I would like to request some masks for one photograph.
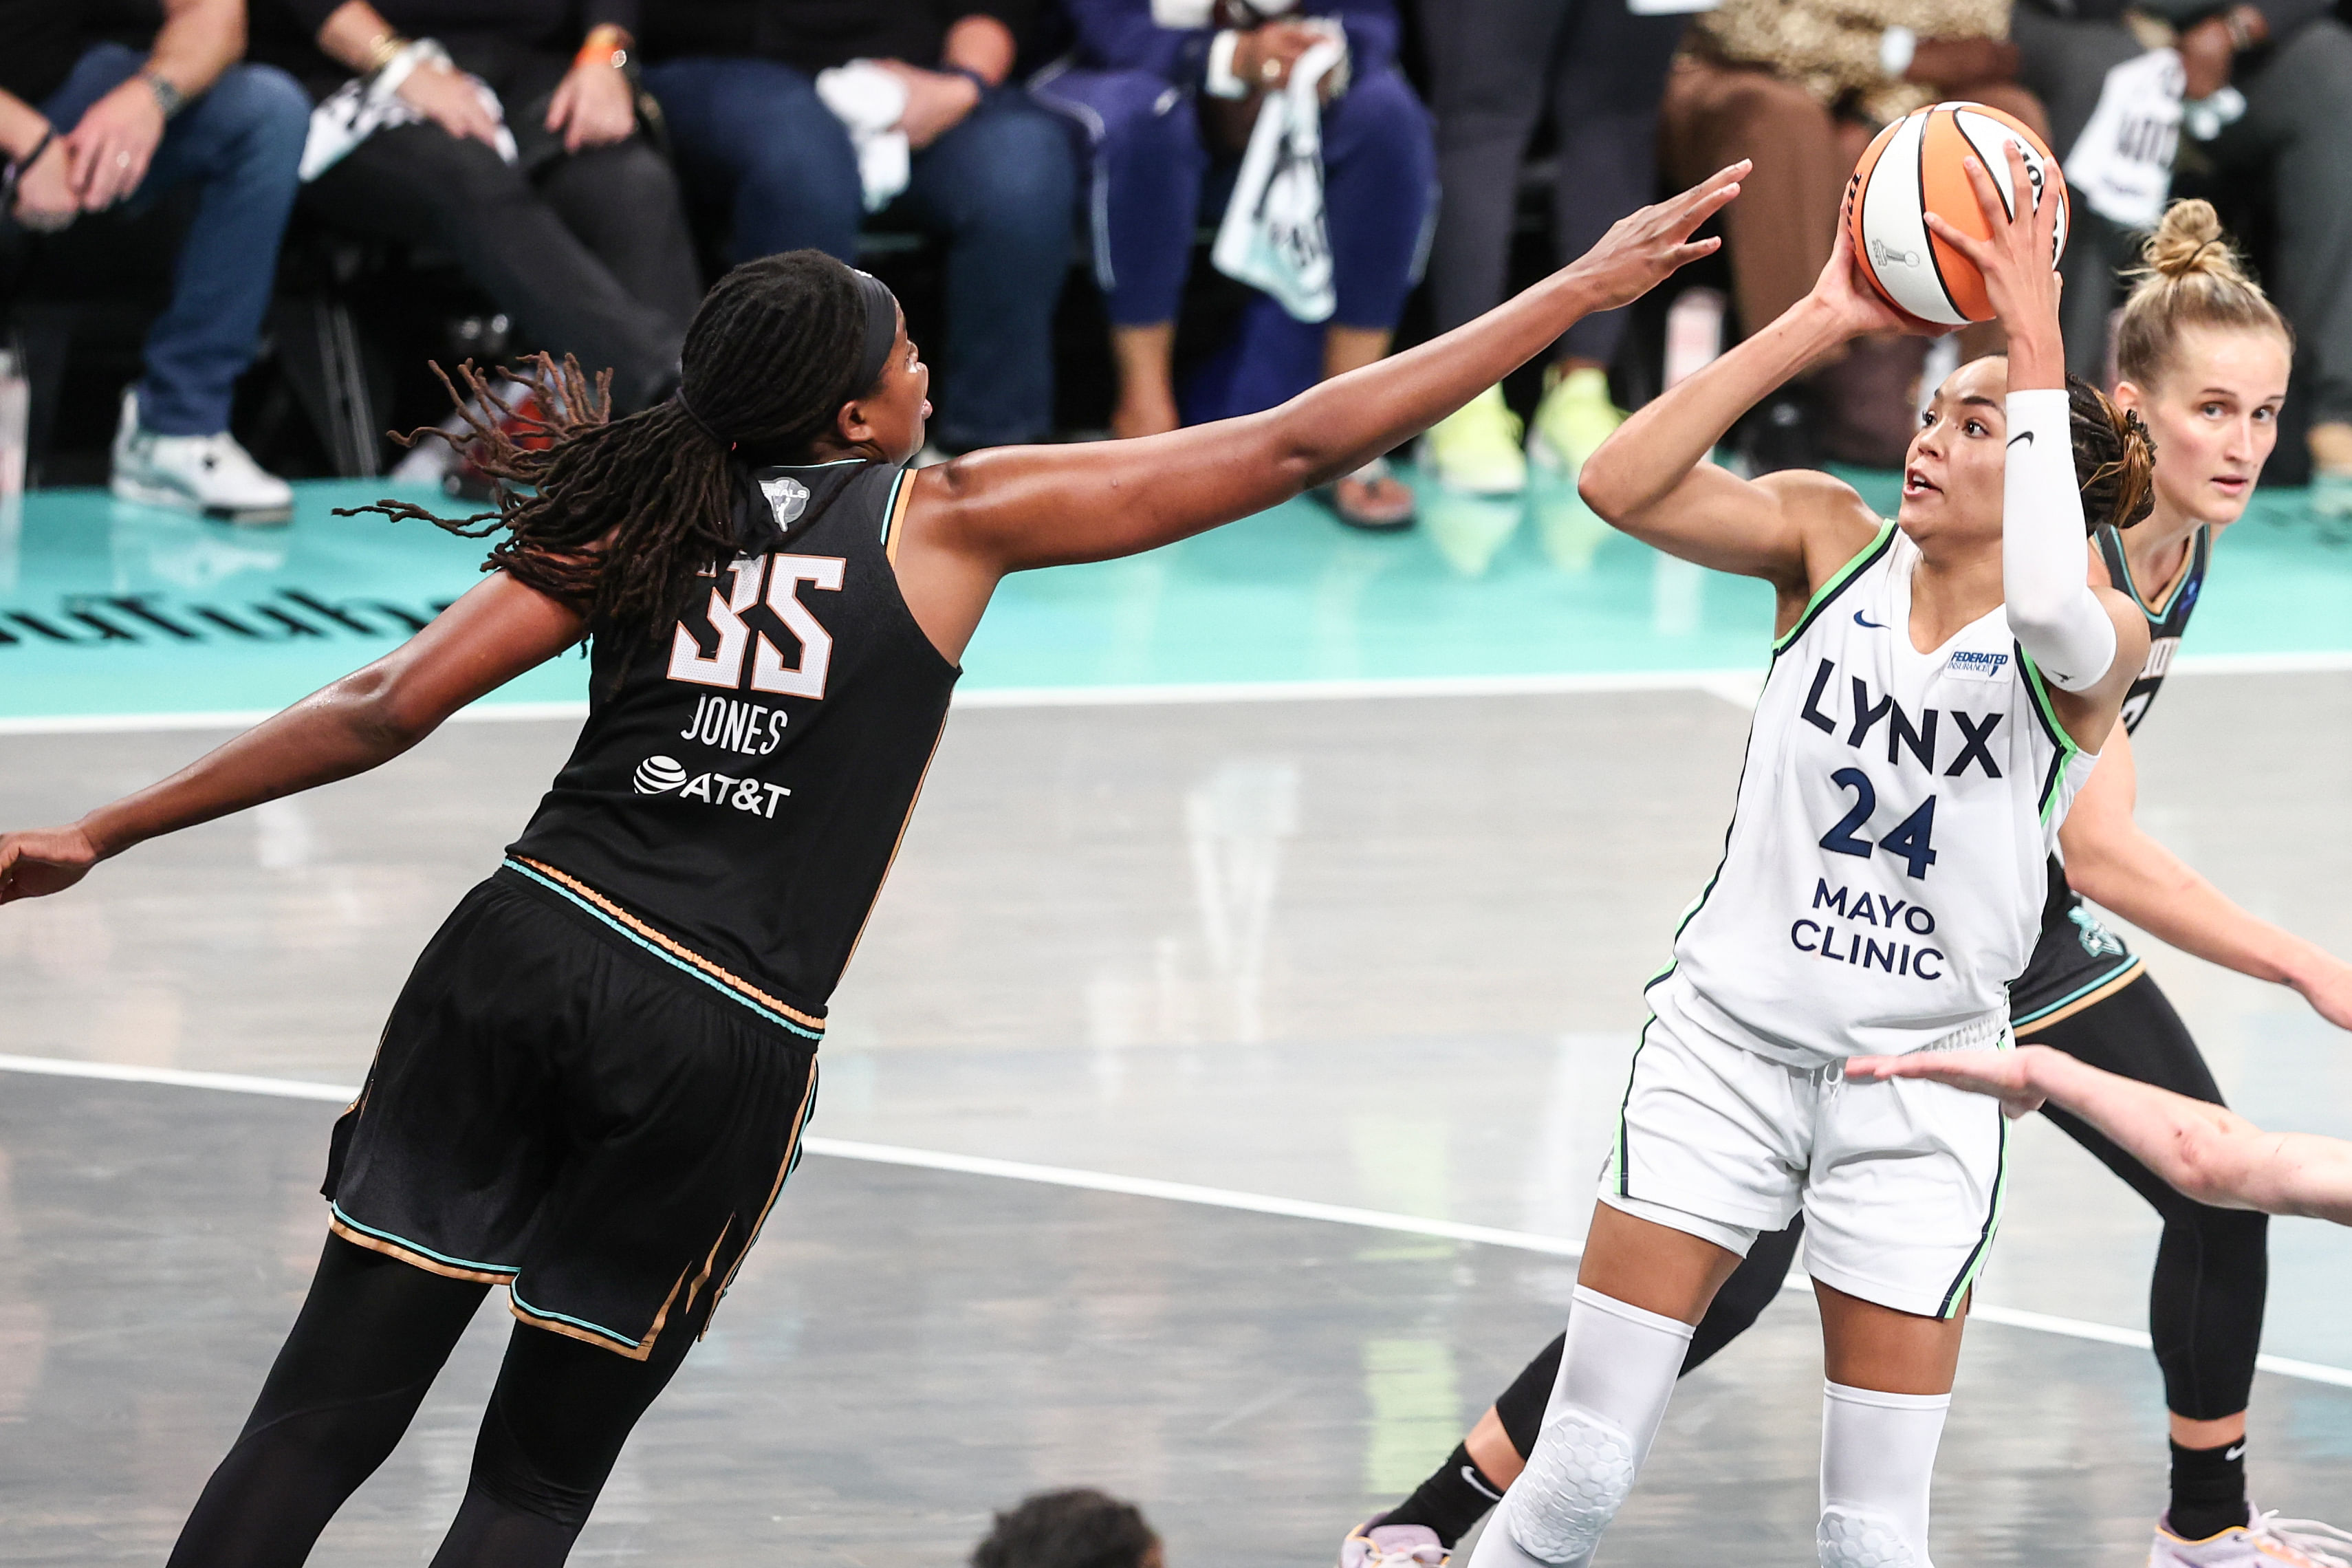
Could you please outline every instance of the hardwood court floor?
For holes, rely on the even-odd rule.
[[[970,711],[955,717],[914,830],[836,1009],[818,1134],[1193,1183],[1573,1238],[1650,968],[1717,852],[1747,716],[1714,696],[1664,693]],[[796,1177],[715,1330],[634,1443],[578,1561],[947,1565],[1022,1491],[1087,1480],[1136,1495],[1170,1536],[1172,1566],[1326,1563],[1340,1531],[1410,1482],[1558,1326],[1570,1278],[1563,1260],[1519,1249],[816,1155]],[[152,1562],[236,1426],[316,1257],[326,1103],[0,1073],[0,1564]],[[455,726],[381,773],[135,852],[65,898],[0,910],[0,1052],[352,1083],[423,939],[514,831],[570,740],[563,725]],[[2032,1566],[2132,1563],[2161,1492],[2161,1406],[2145,1352],[1987,1322],[1973,1330],[1937,1487],[1939,1562]],[[2145,821],[2258,912],[2352,952],[2352,676],[2182,678],[2140,742]],[[1809,1562],[1820,1369],[1811,1306],[1795,1295],[1679,1396],[1653,1466],[1603,1560],[1663,1567]],[[1985,1302],[2127,1330],[2141,1326],[2152,1228],[2136,1200],[2047,1128],[2030,1122]],[[2147,948],[2240,1106],[2269,1123],[2352,1134],[2352,1056],[2296,997]],[[402,1450],[340,1521],[319,1562],[419,1562],[452,1508],[505,1319],[488,1310]],[[183,732],[0,737],[0,822],[52,821],[177,764],[216,737]],[[2352,1387],[2265,1374],[2257,1390],[2253,1468],[2265,1505],[2341,1517],[2352,1497]],[[2276,1226],[2270,1350],[2352,1369],[2352,1236],[2305,1221]]]

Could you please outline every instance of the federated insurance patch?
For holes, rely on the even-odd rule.
[[[1962,649],[1956,651],[1950,656],[1946,673],[1953,678],[1989,682],[2005,679],[2011,656],[2008,653]]]

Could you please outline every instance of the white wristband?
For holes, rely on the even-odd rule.
[[[1878,46],[1878,61],[1883,73],[1890,79],[1902,79],[1915,58],[1918,37],[1914,30],[1898,25],[1886,26],[1880,35]]]
[[[1249,96],[1251,89],[1234,73],[1233,61],[1240,36],[1236,31],[1229,29],[1218,32],[1211,42],[1202,89],[1210,97],[1227,100],[1240,100]]]

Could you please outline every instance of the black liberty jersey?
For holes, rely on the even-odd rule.
[[[2067,884],[2061,863],[2053,857],[2042,932],[2025,973],[2011,987],[2011,1016],[2016,1027],[2050,1022],[2091,1003],[2137,976],[2139,962]],[[2200,525],[2192,537],[2187,562],[2158,604],[2153,604],[2132,575],[2123,539],[2116,530],[2104,526],[2092,536],[2113,584],[2140,606],[2150,627],[2151,646],[2142,671],[2130,686],[2120,714],[2126,731],[2135,733],[2160,689],[2200,597],[2210,562],[2210,530]]]
[[[2186,564],[2159,604],[2151,604],[2140,586],[2134,582],[2121,535],[2114,528],[2103,527],[2093,537],[2114,585],[2139,605],[2148,623],[2151,643],[2147,660],[2127,692],[2121,717],[2128,731],[2135,731],[2160,689],[2200,596],[2210,560],[2210,531],[2202,525],[2193,534]]]
[[[751,471],[738,509],[745,551],[698,579],[682,620],[633,635],[593,638],[592,710],[572,753],[509,854],[505,870],[587,910],[620,935],[800,1034],[814,1035],[887,871],[943,724],[958,670],[933,647],[900,597],[891,557],[906,474],[895,467],[856,460]]]

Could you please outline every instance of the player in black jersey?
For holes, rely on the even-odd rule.
[[[1261,510],[1400,445],[1536,355],[1584,314],[1625,304],[1717,242],[1688,236],[1736,195],[1745,163],[1619,223],[1588,256],[1477,321],[1258,415],[1147,439],[983,451],[914,473],[904,467],[922,443],[929,374],[883,285],[811,250],[747,263],[717,284],[689,328],[675,399],[608,425],[599,390],[542,363],[543,450],[479,426],[477,462],[505,481],[487,578],[400,649],[225,745],[172,778],[59,828],[0,837],[0,901],[58,892],[139,841],[375,766],[412,746],[457,709],[585,638],[593,655],[591,711],[573,752],[502,866],[449,916],[399,994],[362,1094],[337,1125],[326,1184],[332,1229],[310,1291],[243,1433],[204,1491],[170,1561],[177,1568],[299,1563],[340,1504],[389,1453],[487,1289],[506,1284],[519,1320],[482,1426],[467,1495],[434,1563],[533,1568],[564,1559],[630,1429],[702,1331],[797,1157],[826,1004],[883,881],[944,721],[961,656],[1000,577],[1014,570],[1132,554]]]
[[[2258,978],[2294,985],[2331,1023],[2352,1029],[2352,965],[2245,912],[2141,831],[2132,820],[2136,782],[2129,740],[2158,693],[2202,589],[2215,534],[2242,515],[2274,441],[2293,346],[2287,325],[2240,268],[2208,203],[2177,203],[2144,249],[2147,267],[2119,322],[2117,403],[2141,413],[2157,442],[2155,512],[2127,533],[2097,532],[2090,574],[2137,598],[2148,616],[2152,650],[2123,708],[2126,734],[2111,737],[2060,834],[2067,865],[2054,864],[2042,931],[2026,972],[2011,986],[2012,1026],[2021,1040],[2053,1047],[2105,1069],[2218,1105],[2221,1095],[2185,1026],[2141,963],[2085,905],[2084,893],[2175,946]],[[2253,1515],[2245,1484],[2245,1414],[2258,1352],[2266,1284],[2266,1216],[2190,1202],[2083,1121],[2053,1108],[2052,1119],[2150,1202],[2165,1223],[2151,1289],[2150,1321],[2170,1413],[2173,1492],[2152,1546],[2150,1568],[2336,1568],[2342,1548]],[[1443,1563],[1445,1552],[1517,1475],[1533,1444],[1559,1366],[1562,1340],[1555,1338],[1407,1501],[1349,1534],[1339,1559],[1346,1568]],[[1683,1371],[1702,1363],[1751,1325],[1781,1288],[1801,1241],[1801,1224],[1759,1238],[1700,1322]]]

